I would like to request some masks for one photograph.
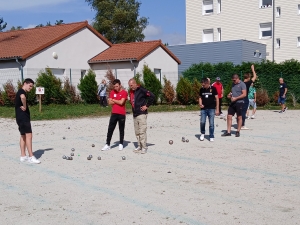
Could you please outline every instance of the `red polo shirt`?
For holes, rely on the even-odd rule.
[[[219,82],[219,84],[216,82],[215,82],[211,85],[216,88],[218,94],[218,98],[222,98],[222,92],[223,86],[221,82]]]
[[[114,90],[113,89],[110,93],[110,94],[109,98],[117,100],[121,100],[123,97],[125,100],[126,103],[127,97],[127,92],[124,90],[119,91],[121,92],[117,92]],[[117,114],[126,115],[126,110],[125,103],[123,104],[125,105],[120,106],[122,105],[114,104],[112,106],[112,113]]]

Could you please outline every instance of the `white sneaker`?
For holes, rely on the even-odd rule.
[[[141,152],[142,148],[141,150],[141,147],[137,147],[133,152],[137,153]]]
[[[200,141],[203,141],[204,139],[204,134],[201,134],[200,137]]]
[[[36,156],[33,156],[28,158],[28,162],[34,164],[38,164],[41,162],[34,157]]]
[[[210,138],[210,142],[214,142],[214,138]]]
[[[252,114],[251,119],[254,119],[255,117],[255,115],[253,115]]]
[[[141,154],[146,154],[147,153],[147,149],[143,148],[141,151]]]
[[[119,144],[119,151],[122,151],[123,149],[123,145],[121,144]]]
[[[242,125],[241,130],[248,130],[250,129],[245,126],[243,126]]]
[[[105,151],[110,150],[110,146],[107,145],[107,144],[100,150]]]
[[[20,158],[20,162],[27,162],[28,160],[28,156],[21,156]]]

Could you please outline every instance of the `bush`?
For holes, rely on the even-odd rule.
[[[173,102],[175,98],[175,92],[174,87],[170,81],[171,80],[167,80],[166,76],[163,77],[164,82],[164,86],[162,90],[162,98],[167,104],[171,105]]]
[[[27,92],[26,99],[28,105],[33,105],[37,104],[36,92],[36,88],[34,85],[30,92]],[[18,90],[22,88],[23,85],[22,85],[21,81],[18,81]]]
[[[194,79],[192,86],[192,97],[193,103],[198,104],[199,100],[199,95],[200,89],[202,86],[200,82],[195,78]]]
[[[145,88],[152,92],[155,96],[154,104],[157,104],[159,98],[161,98],[162,85],[161,84],[159,80],[154,73],[150,69],[147,65],[144,65],[143,70],[143,76],[144,84]]]
[[[10,106],[14,106],[15,104],[16,90],[11,80],[8,80],[3,86],[4,92],[3,90],[2,95],[1,93],[2,98],[1,102],[3,102],[3,105]]]
[[[64,94],[66,98],[66,103],[69,104],[75,103],[79,103],[81,99],[80,98],[79,94],[76,93],[76,89],[75,86],[73,86],[70,82],[68,78],[66,78],[64,82],[64,86],[63,88]]]
[[[0,106],[4,106],[4,101],[2,93],[3,93],[1,89],[0,90]]]
[[[116,79],[114,75],[113,74],[112,70],[111,69],[107,69],[109,70],[107,71],[105,76],[107,79],[108,80],[107,85],[107,89],[106,89],[109,96],[109,93],[113,90],[114,86],[113,85],[113,81]]]
[[[279,91],[275,91],[277,92],[274,92],[273,97],[273,101],[274,103],[278,103],[279,93]]]
[[[62,83],[60,79],[54,76],[52,72],[49,68],[45,68],[47,69],[44,71],[39,72],[38,77],[36,81],[36,86],[39,87],[44,87],[45,91],[45,93],[42,97],[42,103],[46,105],[51,104],[65,104],[66,100],[62,87]]]
[[[91,70],[89,70],[87,74],[82,78],[80,79],[80,83],[78,84],[78,88],[81,92],[81,97],[84,102],[89,104],[93,104],[98,102],[97,96],[98,86],[96,81],[96,77],[95,73]]]
[[[191,104],[193,100],[192,99],[191,94],[192,96],[192,86],[190,82],[186,79],[183,77],[182,76],[177,84],[176,90],[177,96],[177,100],[179,104],[188,105],[186,104]]]
[[[226,86],[224,90],[223,101],[224,103],[225,101],[228,105],[232,102],[231,101],[228,97],[227,99],[227,95],[231,92],[232,88],[232,82],[229,82]]]
[[[268,96],[268,93],[266,89],[261,89],[263,88],[259,89],[256,92],[256,102],[258,106],[264,106],[270,102],[270,100]]]

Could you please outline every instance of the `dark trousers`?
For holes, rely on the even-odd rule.
[[[247,96],[245,99],[244,97],[244,101],[242,111],[242,126],[245,126],[245,122],[247,110],[249,105],[249,100]]]
[[[100,96],[100,105],[104,107],[108,106],[107,105],[107,100],[106,96]]]
[[[219,113],[222,114],[222,108],[221,110],[222,102],[222,98],[219,98]]]
[[[119,124],[120,143],[121,144],[123,144],[124,136],[125,123],[126,117],[125,115],[117,114],[112,114],[110,118],[107,135],[106,145],[110,145],[111,139],[117,123]]]

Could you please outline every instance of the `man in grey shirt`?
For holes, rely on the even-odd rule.
[[[234,136],[239,137],[240,135],[240,131],[242,123],[242,112],[244,101],[244,99],[246,95],[246,87],[245,83],[240,80],[238,75],[235,73],[232,77],[232,81],[233,81],[231,92],[227,95],[227,98],[231,99],[231,104],[229,105],[227,119],[227,130],[224,134],[220,135],[224,137],[227,136],[231,136],[232,117],[236,114],[237,114],[237,128],[236,135]]]
[[[106,93],[107,90],[106,81],[104,78],[99,86],[98,90],[98,94],[100,98],[100,106],[106,107],[108,106],[107,102]]]

